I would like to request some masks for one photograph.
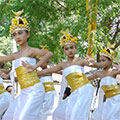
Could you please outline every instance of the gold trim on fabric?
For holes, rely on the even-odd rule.
[[[45,90],[45,92],[52,91],[54,91],[55,90],[53,82],[45,82],[43,83]]]
[[[35,71],[28,73],[26,69],[22,66],[21,66],[17,68],[16,69],[17,78],[21,88],[22,89],[32,86],[35,84],[40,82],[40,81],[37,75],[36,71]]]
[[[73,72],[75,73],[72,73],[67,76],[66,77],[67,81],[71,88],[72,92],[77,89],[91,82],[87,79],[87,78],[85,74],[81,73]]]
[[[118,94],[120,94],[120,88],[119,90],[118,85],[103,85],[102,88],[105,94],[106,98],[110,98],[117,95]]]
[[[4,84],[0,83],[0,94],[4,93],[5,92],[7,91],[5,90],[3,85]]]

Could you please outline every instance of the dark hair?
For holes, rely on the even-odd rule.
[[[68,97],[71,93],[71,88],[67,87],[66,88],[64,94],[67,94]]]
[[[25,30],[26,33],[28,33],[28,30]],[[29,39],[29,37],[27,40],[28,43]]]
[[[9,87],[12,87],[12,85],[8,85],[6,88],[7,91]]]
[[[105,56],[103,57],[106,57],[110,62],[111,60],[109,57]]]

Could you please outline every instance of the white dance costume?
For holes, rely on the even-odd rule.
[[[42,115],[41,119],[44,120],[52,120],[53,111],[54,111],[57,106],[57,98],[56,93],[53,82],[52,76],[44,76],[40,78],[40,80],[43,84],[45,89],[45,95],[43,103],[43,107],[42,112],[41,110]]]
[[[93,88],[92,86],[85,75],[84,74],[84,70],[82,66],[74,65],[68,67],[63,70],[63,80],[67,82],[71,88],[72,92],[70,96],[65,99],[56,109],[54,112],[53,116],[53,120],[88,120],[91,104],[93,96]]]
[[[120,90],[118,88],[117,83],[115,78],[108,76],[101,79],[100,87],[101,85],[99,97],[98,108],[93,112],[92,116],[92,120],[120,120]],[[106,100],[104,103],[103,99],[104,101],[104,95],[106,96]]]
[[[43,84],[42,84],[37,76],[36,71],[29,73],[27,71],[21,64],[22,61],[27,61],[29,64],[34,65],[36,64],[36,59],[27,57],[23,57],[16,60],[15,61],[15,66],[17,77],[18,80],[21,88],[21,92],[19,96],[15,99],[8,109],[3,117],[3,120],[41,120],[41,116],[40,111],[41,111],[44,97],[44,88]]]
[[[0,79],[0,120],[1,120],[1,118],[3,114],[7,109],[9,105],[10,99],[10,93],[8,93],[5,89],[3,85],[3,81],[1,77]]]

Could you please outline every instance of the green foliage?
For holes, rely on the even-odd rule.
[[[17,11],[24,9],[24,13],[23,15],[27,18],[31,28],[31,33],[29,43],[29,45],[34,47],[41,48],[41,45],[46,45],[48,49],[54,53],[54,55],[52,59],[53,62],[57,63],[62,60],[66,58],[65,57],[60,46],[59,45],[59,40],[61,35],[60,31],[63,30],[70,29],[71,33],[74,36],[78,36],[78,54],[80,57],[84,57],[87,51],[88,31],[88,18],[87,13],[88,13],[93,9],[88,9],[90,10],[86,11],[86,0],[33,0],[2,0],[0,3],[0,36],[2,40],[3,45],[0,50],[2,53],[9,54],[12,50],[10,46],[8,51],[5,46],[6,45],[7,46],[11,44],[5,39],[12,39],[10,38],[9,37],[9,28],[11,20],[14,16],[12,12],[11,13],[12,10]],[[95,53],[98,53],[101,48],[106,46],[108,41],[112,43],[117,43],[118,45],[120,36],[119,32],[114,36],[115,31],[116,30],[112,31],[113,26],[116,24],[115,19],[119,17],[119,0],[98,0],[97,13],[97,27],[95,43],[95,47],[94,49]],[[91,0],[90,6],[94,4],[96,0]],[[96,19],[96,17],[94,13],[92,18]]]

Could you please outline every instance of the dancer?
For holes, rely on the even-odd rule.
[[[16,16],[12,19],[12,23],[10,27],[10,32],[13,36],[13,37],[18,44],[20,49],[20,51],[13,53],[7,56],[0,56],[0,62],[5,62],[14,60],[14,64],[16,72],[17,78],[21,88],[21,92],[20,94],[13,102],[9,107],[4,116],[3,115],[3,120],[41,120],[40,111],[42,109],[42,105],[44,97],[44,88],[38,77],[36,73],[36,68],[40,66],[49,59],[53,55],[52,53],[48,51],[42,50],[28,46],[28,40],[30,36],[30,28],[28,23],[26,19],[19,16],[22,14],[23,10],[18,12],[13,12]],[[30,69],[29,70],[25,69],[22,65],[22,62],[25,61],[30,64],[34,66],[30,67],[26,67]],[[43,56],[41,60],[36,64],[36,55]]]
[[[120,118],[120,90],[118,88],[116,79],[116,75],[120,73],[119,69],[112,69],[111,66],[112,65],[114,52],[110,49],[103,49],[102,51],[101,49],[100,56],[100,62],[106,61],[106,65],[104,67],[102,71],[99,71],[88,77],[89,80],[93,80],[94,79],[99,78],[101,79],[100,86],[100,91],[99,95],[98,108],[93,112],[92,116],[92,120],[119,120]],[[97,62],[96,65],[97,67]]]
[[[91,59],[84,59],[76,58],[75,55],[77,49],[76,45],[77,41],[77,38],[70,35],[69,31],[67,29],[65,32],[61,32],[65,34],[61,37],[60,42],[63,49],[63,51],[67,57],[67,61],[65,62],[60,63],[57,65],[52,67],[38,72],[38,76],[42,76],[48,74],[55,73],[62,70],[63,69],[63,83],[61,87],[63,91],[62,93],[64,94],[65,89],[67,86],[68,84],[71,88],[71,95],[64,100],[56,109],[53,114],[53,120],[87,120],[89,116],[89,113],[91,105],[93,94],[93,88],[91,84],[87,78],[84,73],[84,66],[86,65],[92,67],[90,66],[95,66],[99,68],[102,68],[106,63],[107,62],[98,63],[97,66],[94,64],[90,65],[90,63]],[[23,67],[30,66],[30,65],[24,62]],[[62,97],[63,99],[63,94]]]
[[[53,113],[53,112],[57,106],[58,105],[57,102],[57,95],[55,90],[53,81],[52,76],[53,75],[46,75],[42,77],[40,77],[40,81],[43,83],[45,90],[45,96],[43,102],[43,107],[41,111],[42,116],[41,119],[42,120],[54,120],[52,119]],[[48,62],[44,63],[41,67],[42,69],[46,69],[47,67]]]
[[[87,120],[89,116],[89,113],[93,95],[93,88],[92,86],[85,75],[84,72],[83,66],[85,65],[89,65],[89,63],[88,61],[84,59],[76,58],[75,55],[77,49],[76,45],[77,41],[77,38],[70,35],[69,31],[67,29],[66,32],[62,32],[65,34],[61,37],[60,41],[63,51],[67,57],[67,61],[65,62],[60,63],[57,65],[48,69],[43,70],[39,72],[38,73],[39,76],[46,75],[44,74],[49,74],[55,72],[57,72],[63,69],[63,79],[64,83],[62,89],[63,87],[63,95],[65,90],[65,89],[69,83],[70,88],[71,87],[72,94],[69,96],[58,106],[54,112],[53,117],[54,120]],[[24,64],[25,67],[28,64]]]
[[[7,92],[5,89],[3,84],[3,79],[0,77],[0,120],[2,120],[2,117],[6,110],[6,111],[9,105],[9,102],[10,102],[10,93]],[[5,78],[5,73],[4,73],[4,78]],[[2,75],[0,74],[0,76]],[[3,74],[3,71],[2,74]],[[3,75],[2,76],[3,76]],[[6,75],[7,76],[7,75]]]

